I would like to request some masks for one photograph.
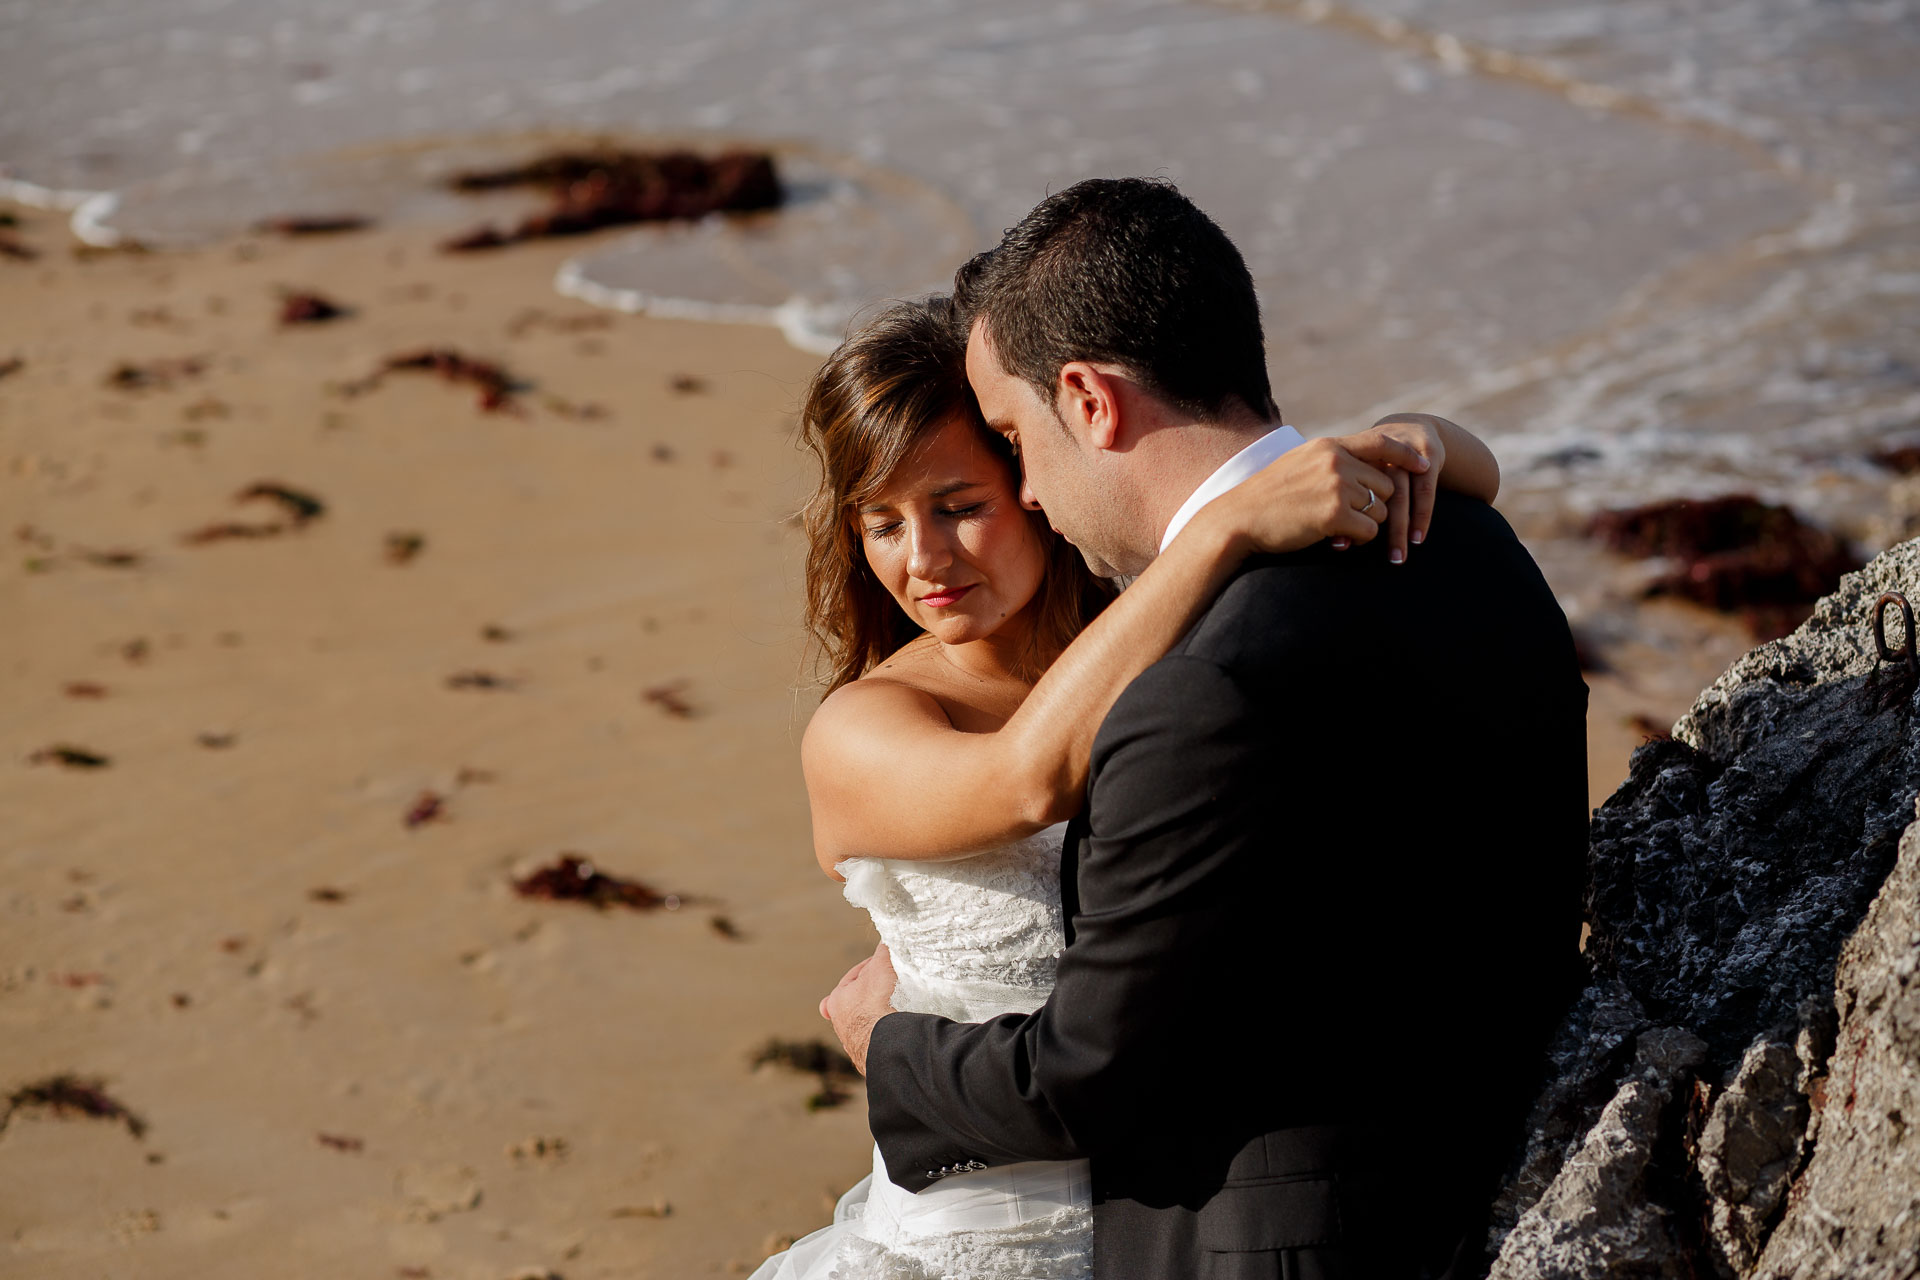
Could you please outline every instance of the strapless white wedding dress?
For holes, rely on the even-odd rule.
[[[876,1146],[873,1172],[840,1198],[831,1223],[764,1263],[750,1280],[1086,1280],[1091,1266],[1090,1184],[1086,1162],[1030,1162],[950,1175],[915,1195],[891,1184]],[[1040,1007],[1052,989],[1057,961],[1064,944],[1058,891],[1062,824],[998,850],[949,863],[860,858],[839,863],[848,901],[867,910],[890,953],[898,978],[892,1006],[970,1023]]]

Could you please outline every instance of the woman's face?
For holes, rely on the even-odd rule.
[[[1045,570],[1045,551],[1018,499],[1018,480],[1001,457],[990,451],[972,419],[956,412],[913,452],[877,495],[859,507],[853,517],[870,569],[910,618],[944,644],[961,644],[991,636],[1035,599]]]

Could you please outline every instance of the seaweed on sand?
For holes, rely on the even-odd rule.
[[[515,682],[509,678],[481,669],[466,669],[448,676],[445,681],[447,688],[458,689],[473,689],[496,690],[515,688]]]
[[[343,388],[346,394],[355,395],[374,389],[387,375],[397,372],[429,372],[455,383],[470,383],[479,388],[482,411],[519,411],[514,396],[527,386],[524,382],[511,376],[498,364],[469,357],[451,348],[426,348],[388,356],[373,374]]]
[[[0,1110],[0,1131],[4,1131],[15,1113],[30,1109],[45,1109],[60,1119],[77,1116],[109,1120],[124,1124],[135,1139],[143,1139],[147,1128],[146,1122],[106,1092],[103,1081],[62,1073],[20,1087],[9,1094]]]
[[[750,1059],[754,1069],[771,1064],[792,1072],[816,1075],[821,1090],[806,1101],[810,1111],[836,1107],[851,1099],[849,1086],[860,1081],[859,1073],[845,1053],[821,1040],[787,1041],[774,1038],[761,1047]]]
[[[551,863],[513,882],[514,889],[522,897],[584,902],[598,909],[621,906],[636,910],[676,910],[690,899],[682,895],[660,892],[641,882],[600,871],[586,857],[567,851]]]
[[[181,357],[169,359],[158,359],[139,364],[128,361],[121,362],[104,378],[104,384],[112,389],[130,391],[169,388],[179,381],[200,376],[206,371],[207,361],[201,357]]]
[[[288,291],[282,294],[279,324],[285,326],[322,323],[350,316],[353,311],[317,293],[300,291]]]
[[[683,695],[688,683],[685,679],[651,687],[641,692],[642,699],[656,706],[670,717],[680,719],[693,719],[697,714],[697,709]]]
[[[320,215],[284,215],[264,219],[254,224],[256,233],[272,233],[290,237],[337,234],[367,229],[374,224],[371,218],[350,214],[324,214]]]
[[[432,790],[423,790],[410,807],[403,820],[405,828],[413,829],[430,822],[445,818],[444,798]]]
[[[403,565],[409,563],[424,549],[426,540],[423,534],[410,531],[394,531],[387,534],[384,541],[384,557],[390,564]]]
[[[286,522],[270,521],[250,524],[236,521],[216,522],[182,535],[182,541],[192,546],[225,539],[271,537],[290,530],[297,531],[325,513],[325,502],[310,494],[275,481],[259,481],[241,490],[233,498],[236,503],[265,500],[277,503],[287,515]]]
[[[605,227],[662,220],[696,220],[717,213],[741,213],[776,208],[786,197],[770,153],[733,150],[710,158],[686,151],[649,152],[604,149],[550,153],[522,166],[458,173],[448,183],[457,191],[472,192],[533,185],[551,190],[554,203],[505,232],[489,223],[443,243],[444,250],[459,252],[489,249],[532,239],[578,235]]]
[[[67,744],[55,744],[35,751],[28,758],[29,764],[57,763],[70,768],[104,768],[111,763],[110,758],[87,749]]]

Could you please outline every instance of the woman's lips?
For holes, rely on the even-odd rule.
[[[940,608],[952,605],[973,589],[973,585],[944,590],[921,597],[920,602],[930,607]]]

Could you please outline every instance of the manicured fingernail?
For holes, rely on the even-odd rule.
[[[1399,548],[1395,548],[1390,551],[1389,556],[1390,562],[1396,564],[1404,562],[1405,558],[1405,551]]]
[[[1349,540],[1345,538],[1336,538],[1332,540],[1332,547],[1336,550],[1346,550],[1350,544]]]
[[[1424,531],[1418,530],[1413,530],[1410,535],[1410,541],[1416,545],[1423,543],[1424,539]]]

